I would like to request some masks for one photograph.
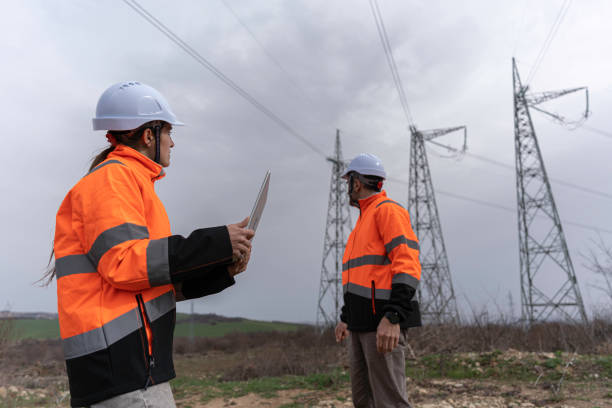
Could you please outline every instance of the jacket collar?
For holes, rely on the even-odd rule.
[[[165,176],[165,173],[162,166],[134,149],[124,145],[120,144],[108,155],[108,159],[116,159],[133,168],[153,181],[159,180]]]
[[[380,200],[383,199],[387,198],[386,192],[387,191],[383,190],[382,191],[371,196],[360,200],[358,201],[359,205],[359,208],[362,213],[374,203],[375,203]]]

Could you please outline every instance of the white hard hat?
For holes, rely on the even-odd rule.
[[[101,95],[96,108],[96,116],[93,120],[93,130],[109,130],[118,131],[135,129],[148,122],[158,120],[167,122],[175,126],[185,125],[177,119],[165,98],[154,88],[136,81],[116,83],[110,87]]]
[[[358,173],[364,175],[376,176],[381,178],[386,179],[386,172],[382,164],[380,159],[376,156],[372,154],[366,153],[362,153],[357,156],[351,161],[349,165],[345,170],[342,177],[346,177],[349,173],[353,171]]]

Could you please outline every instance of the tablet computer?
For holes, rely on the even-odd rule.
[[[256,200],[251,212],[248,223],[247,228],[255,231],[257,228],[261,218],[267,199],[269,187],[271,172],[268,170],[264,178],[263,182]]]

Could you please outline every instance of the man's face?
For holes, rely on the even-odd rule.
[[[350,175],[346,177],[347,183],[347,189],[351,204],[352,203],[356,203],[358,202],[359,192],[361,191],[361,187],[362,185],[358,178],[354,173],[351,178],[351,176]],[[352,184],[352,189],[351,186],[351,182]]]

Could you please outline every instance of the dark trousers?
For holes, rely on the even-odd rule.
[[[388,407],[399,408],[410,408],[407,398],[406,391],[405,358],[406,334],[407,328],[400,331],[399,345],[391,352],[382,354],[377,351],[376,344],[376,332],[351,332],[349,344],[350,370],[353,403],[356,408],[384,408]]]

